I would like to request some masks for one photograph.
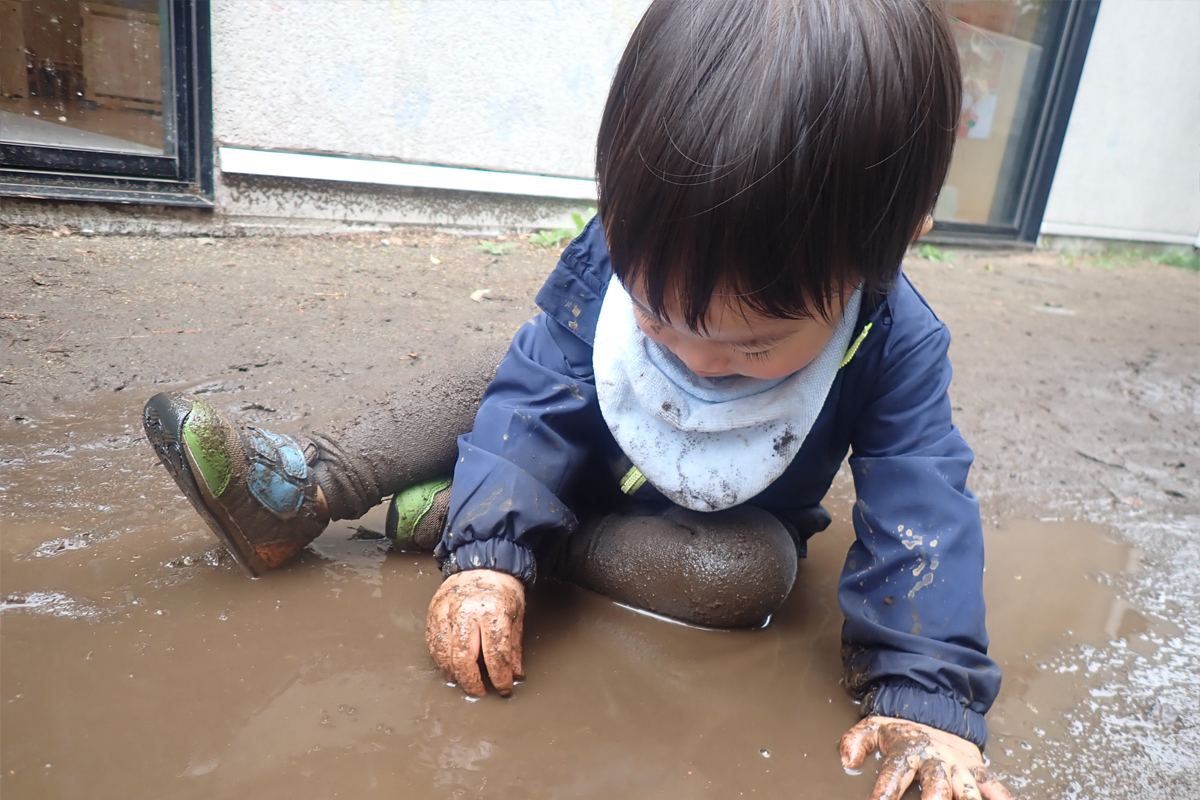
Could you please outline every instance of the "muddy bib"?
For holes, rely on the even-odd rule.
[[[717,511],[741,504],[760,493],[783,473],[799,450],[817,418],[848,347],[861,303],[861,290],[854,291],[828,343],[812,362],[794,374],[773,381],[737,376],[709,380],[693,374],[673,353],[647,337],[636,324],[632,299],[614,275],[606,292],[597,324],[593,360],[600,409],[607,426],[624,453],[653,486],[678,505],[697,511]]]

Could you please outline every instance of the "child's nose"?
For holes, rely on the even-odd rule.
[[[679,342],[674,349],[675,355],[694,373],[710,376],[723,373],[728,366],[728,359],[714,347],[704,342]]]

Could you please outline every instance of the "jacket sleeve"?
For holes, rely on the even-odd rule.
[[[948,357],[949,332],[940,322],[917,341],[897,342],[883,355],[881,372],[855,425],[850,462],[858,498],[852,515],[857,538],[850,550],[839,585],[839,601],[846,618],[843,630],[843,657],[848,691],[864,700],[862,713],[910,719],[957,735],[982,746],[988,737],[984,716],[1000,689],[1000,669],[986,654],[988,645],[982,589],[983,543],[978,501],[965,485],[973,454],[952,422],[948,388],[952,374]]]
[[[566,535],[574,530],[578,522],[559,497],[588,455],[597,424],[603,428],[591,368],[591,348],[544,312],[520,328],[483,398],[472,431],[459,438],[459,458],[455,468],[446,529],[435,553],[447,574],[476,567],[505,571],[528,583],[536,578],[533,550],[546,534]]]

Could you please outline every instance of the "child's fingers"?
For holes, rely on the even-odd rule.
[[[512,649],[512,666],[515,680],[522,680],[526,677],[523,667],[523,624],[524,612],[522,607],[513,619],[511,641]]]
[[[948,779],[943,776],[922,786],[921,796],[921,800],[955,800],[954,796],[953,789]]]
[[[886,757],[883,763],[874,790],[870,796],[869,800],[899,800],[912,782],[917,772],[917,759],[906,752]]]
[[[840,741],[839,748],[842,765],[846,768],[856,768],[862,765],[868,754],[878,749],[879,735],[879,723],[871,716],[858,723],[843,735]]]
[[[1015,800],[1004,786],[983,767],[977,767],[972,770],[972,775],[981,793],[984,800]]]
[[[930,758],[923,761],[918,771],[918,778],[921,789],[921,800],[954,800],[954,789],[946,768],[945,762],[936,758]]]
[[[979,788],[971,773],[965,768],[955,765],[951,776],[956,800],[982,800]]]
[[[479,623],[474,617],[460,618],[451,651],[452,671],[461,689],[467,694],[478,697],[485,696],[486,690],[478,666],[478,660],[481,648]]]
[[[427,642],[433,661],[439,669],[444,680],[448,682],[456,682],[450,655],[449,636],[433,633],[431,628],[427,628]]]
[[[440,597],[435,595],[427,615],[426,638],[427,647],[432,659],[439,669],[445,681],[451,682],[455,680],[450,653],[451,633],[452,626],[444,609],[439,601]]]
[[[486,621],[487,628],[486,639],[483,649],[485,665],[492,683],[500,694],[505,696],[510,695],[513,687],[513,671],[511,655],[511,630],[508,618],[500,614],[496,614]]]

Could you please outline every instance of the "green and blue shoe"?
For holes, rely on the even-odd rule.
[[[292,559],[323,531],[330,519],[318,498],[317,484],[302,449],[292,438],[248,425],[233,425],[203,399],[180,393],[158,393],[147,402],[143,416],[144,431],[160,459],[185,495],[239,564],[255,577]]]
[[[432,552],[442,535],[448,513],[451,490],[451,478],[447,476],[412,485],[398,492],[389,503],[385,524],[385,533],[396,548],[403,551]]]

